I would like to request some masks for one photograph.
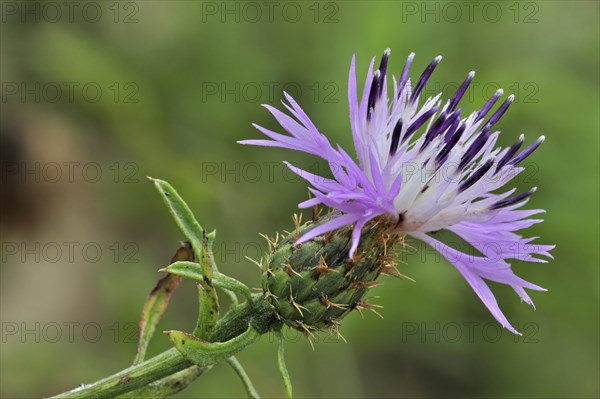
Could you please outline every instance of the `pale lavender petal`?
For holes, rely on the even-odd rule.
[[[355,57],[353,54],[348,78],[348,92],[349,114],[352,135],[353,137],[354,145],[360,166],[364,165],[362,158],[362,153],[359,149],[363,148],[363,140],[361,136],[361,130],[359,122],[359,106],[357,98],[356,76],[355,67]]]
[[[308,116],[293,98],[293,97],[286,92],[284,94],[289,103],[292,107],[294,116],[296,116],[300,122],[301,122],[309,129],[314,131],[318,131],[316,127]],[[286,106],[286,108],[290,108]]]
[[[318,225],[306,233],[302,236],[296,241],[296,245],[301,244],[314,238],[339,228],[353,223],[357,221],[360,217],[360,215],[352,214],[343,214],[325,222]]]
[[[371,177],[372,175],[373,182],[377,191],[380,195],[385,196],[386,190],[382,178],[381,172],[376,158],[373,152],[371,150],[369,153],[370,157]]]
[[[342,186],[337,181],[320,176],[296,167],[288,162],[284,162],[287,167],[299,176],[311,183],[313,186],[321,191],[333,191],[338,189]]]
[[[504,284],[510,285],[520,296],[526,303],[533,304],[528,295],[523,295],[523,288],[527,288],[537,290],[545,290],[520,278],[513,274],[508,264],[502,260],[494,262],[488,259],[465,254],[438,241],[423,233],[412,234],[414,237],[423,241],[434,248],[452,264],[461,274],[470,285],[488,309],[500,324],[514,333],[520,335],[512,326],[501,311],[493,294],[483,279],[486,279]]]
[[[362,228],[367,221],[371,219],[369,218],[363,218],[356,222],[356,224],[353,230],[352,237],[352,244],[349,255],[350,258],[354,258],[353,257],[358,246],[360,240],[361,232]]]

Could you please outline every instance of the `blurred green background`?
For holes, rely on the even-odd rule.
[[[411,76],[415,79],[435,55],[445,56],[425,92],[450,94],[472,68],[477,71],[474,85],[464,100],[465,111],[475,110],[498,86],[516,94],[515,103],[499,125],[504,146],[524,132],[529,143],[543,133],[547,143],[529,159],[529,171],[514,183],[521,189],[540,186],[529,206],[546,209],[545,222],[526,232],[558,245],[549,264],[513,264],[518,274],[550,290],[532,295],[538,310],[523,305],[508,287],[493,285],[506,316],[525,334],[518,338],[501,329],[454,268],[423,249],[405,254],[399,270],[418,282],[383,279],[386,284],[373,290],[384,316],[350,314],[341,330],[348,344],[320,335],[313,350],[304,338],[290,332],[287,357],[297,397],[356,398],[458,396],[483,397],[599,397],[599,3],[595,1],[453,2],[352,1],[332,2],[195,2],[191,1],[29,2],[2,1],[1,60],[2,90],[1,131],[2,148],[1,397],[12,398],[40,397],[90,382],[126,367],[133,360],[135,326],[142,304],[181,237],[145,175],[168,179],[188,202],[203,225],[218,230],[215,252],[222,271],[258,288],[261,272],[244,257],[257,257],[267,247],[258,234],[288,230],[298,202],[307,198],[306,184],[284,171],[281,159],[315,170],[324,166],[310,157],[283,150],[239,146],[236,140],[261,137],[250,123],[279,128],[260,103],[278,104],[284,88],[294,95],[322,132],[347,148],[351,148],[346,95],[347,72],[352,54],[356,54],[360,86],[370,58],[391,47],[390,69],[398,76],[407,54],[417,53]],[[265,398],[284,395],[277,371],[274,342],[266,337],[239,356]],[[231,398],[245,395],[242,386],[230,368],[221,364],[176,397]],[[197,306],[193,283],[181,285],[158,329],[192,330]],[[153,355],[169,346],[167,338],[158,333],[150,349]]]

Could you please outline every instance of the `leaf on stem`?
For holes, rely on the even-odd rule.
[[[138,342],[137,349],[133,364],[139,364],[144,360],[147,348],[159,321],[167,307],[172,294],[179,284],[182,277],[174,274],[168,274],[159,280],[154,288],[149,293],[143,307],[138,324]],[[194,255],[189,242],[184,242],[177,250],[171,259],[171,263],[179,261],[194,261]]]
[[[187,359],[200,367],[204,367],[216,364],[231,357],[244,349],[249,345],[257,341],[260,335],[251,325],[245,332],[225,342],[217,342],[213,343],[205,341],[191,334],[179,331],[165,331],[179,352]]]
[[[187,278],[188,278],[198,281],[204,281],[204,276],[202,273],[202,268],[198,263],[186,261],[178,261],[161,270]],[[214,272],[212,281],[213,285],[226,290],[237,292],[242,295],[252,304],[252,292],[246,285],[233,278],[217,272]]]
[[[186,238],[191,244],[195,257],[198,261],[202,259],[203,242],[202,241],[206,234],[205,230],[198,223],[189,207],[172,186],[167,182],[149,177],[158,191],[176,223]],[[209,284],[212,277],[212,270],[203,270],[203,274],[208,280]]]
[[[213,262],[211,256],[210,246],[215,237],[215,231],[208,234],[206,232],[197,221],[189,207],[170,184],[164,181],[157,179],[149,178],[153,183],[163,199],[176,223],[184,235],[190,242],[196,260],[200,262],[199,265],[202,278],[199,282],[198,290],[199,300],[199,313],[194,334],[201,338],[207,338],[218,319],[218,300],[216,292],[212,284],[213,270]]]
[[[202,279],[198,285],[199,311],[196,326],[193,332],[194,335],[202,339],[207,339],[218,320],[219,316],[219,306],[218,297],[212,281],[213,271],[213,263],[212,253],[207,235],[203,233],[202,240],[202,253],[201,264],[197,264],[199,272],[203,274]],[[207,270],[211,277],[207,278],[205,274]]]

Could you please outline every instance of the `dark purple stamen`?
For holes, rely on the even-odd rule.
[[[514,95],[510,95],[502,104],[490,118],[486,124],[491,125],[489,126],[493,125],[498,122],[498,121],[503,115],[506,111],[514,99]]]
[[[460,86],[450,102],[448,109],[449,112],[453,111],[456,107],[465,93],[473,78],[476,72],[472,71],[468,74],[468,75],[464,82]]]
[[[459,192],[465,191],[465,190],[473,185],[481,179],[492,166],[494,162],[494,159],[489,159],[486,163],[473,173],[465,180],[459,185]]]
[[[438,56],[429,64],[420,77],[418,82],[415,87],[413,93],[411,94],[410,101],[411,104],[415,102],[426,83],[429,78],[443,57]]]
[[[496,102],[501,95],[502,95],[504,90],[500,89],[495,92],[495,93],[484,105],[478,112],[477,120],[476,121],[483,119]]]
[[[539,138],[533,143],[508,162],[508,163],[512,165],[516,165],[520,162],[522,161],[530,155],[542,144],[545,139],[545,136],[542,136]]]
[[[367,106],[367,120],[370,120],[372,113],[374,109],[376,100],[378,96],[379,91],[380,79],[380,72],[378,69],[374,74],[372,83],[369,95]]]
[[[411,53],[408,57],[401,74],[400,79],[398,86],[398,98],[399,98],[403,91],[405,85],[408,79],[408,75],[411,64],[415,55],[414,53]]]
[[[510,161],[510,160],[516,153],[522,145],[524,141],[524,135],[521,135],[517,141],[512,145],[511,146],[503,156],[498,163],[496,169],[496,173]]]
[[[461,123],[459,128],[455,131],[449,139],[446,144],[438,154],[435,159],[438,166],[442,165],[446,160],[450,152],[459,141],[464,131],[465,131],[466,125]]]
[[[450,126],[449,134],[445,138],[446,143],[450,135],[455,131],[460,122],[460,118],[461,108],[447,116],[446,112],[444,110],[430,127],[426,134],[422,145],[420,151],[427,147],[434,139],[437,135],[444,133]]]
[[[389,152],[390,156],[392,156],[396,153],[398,146],[400,142],[400,137],[402,130],[403,123],[402,119],[399,119],[395,126],[393,130]]]
[[[387,69],[388,62],[391,51],[388,47],[384,52],[382,56],[379,68],[380,76],[380,82],[378,86],[377,98],[378,97],[380,97],[383,89],[383,84]]]
[[[445,132],[449,127],[453,126],[457,126],[457,125],[460,121],[460,115],[463,109],[459,109],[455,111],[448,115],[447,119],[443,122],[440,128],[434,133],[432,133],[432,135],[431,139],[435,138],[436,136]]]
[[[439,106],[434,106],[429,110],[424,113],[415,120],[407,129],[406,134],[402,138],[402,144],[428,120],[437,112]]]
[[[442,111],[440,114],[432,124],[428,130],[425,136],[423,143],[420,148],[420,151],[424,150],[429,144],[437,134],[440,129],[448,117],[446,111]]]
[[[528,197],[534,193],[537,189],[537,187],[533,187],[532,189],[509,198],[505,200],[499,201],[492,205],[490,209],[497,209],[508,206],[512,205]]]
[[[452,121],[450,125],[447,129],[440,132],[441,133],[445,131],[444,138],[444,143],[448,143],[461,124],[460,118],[456,116]]]
[[[488,140],[490,136],[490,127],[484,127],[484,128],[473,142],[468,149],[463,155],[459,164],[458,170],[461,170],[474,159],[479,152]]]

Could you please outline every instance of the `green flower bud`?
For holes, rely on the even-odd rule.
[[[387,256],[392,246],[402,240],[396,234],[388,234],[389,225],[384,220],[376,219],[363,227],[359,245],[353,259],[349,258],[351,243],[352,226],[347,226],[308,241],[299,245],[295,245],[296,239],[322,221],[303,224],[297,223],[295,232],[289,234],[279,242],[270,241],[273,246],[266,260],[262,283],[265,295],[274,307],[282,321],[288,325],[308,333],[313,330],[336,329],[341,319],[354,309],[371,308],[363,299],[369,288],[377,284],[376,280],[381,273],[399,276],[392,258]]]

